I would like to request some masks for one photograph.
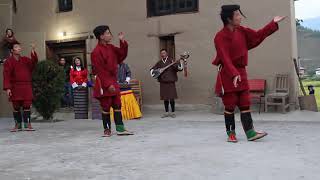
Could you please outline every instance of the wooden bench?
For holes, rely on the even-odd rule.
[[[262,79],[252,79],[248,80],[249,85],[250,97],[252,101],[253,104],[259,104],[259,113],[261,113],[261,110],[262,104],[264,108],[264,101],[266,89],[266,80]]]

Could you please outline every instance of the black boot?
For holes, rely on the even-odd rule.
[[[24,110],[23,112],[24,128],[26,131],[34,131],[36,130],[32,128],[31,123],[31,111],[29,110]]]
[[[110,113],[107,113],[103,112],[102,115],[102,120],[104,129],[104,133],[103,137],[110,137],[112,134],[111,130],[111,126]]]
[[[13,114],[14,119],[15,123],[15,127],[9,131],[13,132],[22,131],[22,116],[20,111],[14,111]]]
[[[267,133],[263,132],[258,132],[254,130],[253,121],[250,112],[243,112],[245,113],[241,113],[241,122],[244,130],[246,134],[248,140],[250,141],[254,141],[258,139],[260,139],[267,135]]]
[[[226,113],[224,114],[225,120],[226,131],[228,136],[228,140],[226,141],[231,142],[235,143],[238,142],[236,137],[235,128],[235,118],[234,113],[230,114],[228,113]]]
[[[225,120],[226,131],[228,135],[232,132],[235,132],[235,118],[234,113],[230,114],[226,113],[224,114]]]

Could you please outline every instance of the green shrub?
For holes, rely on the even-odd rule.
[[[60,106],[60,101],[64,91],[64,82],[65,75],[63,69],[56,64],[50,60],[45,60],[38,63],[35,70],[33,74],[33,91],[34,99],[33,104],[39,114],[46,120],[52,119],[54,113]]]

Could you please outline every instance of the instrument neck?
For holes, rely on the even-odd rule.
[[[163,71],[169,68],[173,65],[180,61],[181,59],[177,60],[176,60],[171,63],[165,67],[161,69],[163,70]]]

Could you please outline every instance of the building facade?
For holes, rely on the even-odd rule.
[[[213,39],[214,35],[223,27],[219,14],[221,5],[235,3],[231,0],[179,0],[175,1],[167,0],[123,0],[119,1],[113,0],[92,0],[88,1],[82,0],[72,0],[72,10],[67,12],[59,12],[59,0],[17,0],[17,12],[13,14],[10,0],[0,0],[0,8],[5,10],[1,12],[1,33],[7,27],[11,27],[15,30],[17,39],[24,45],[25,53],[29,51],[29,43],[36,42],[40,59],[56,58],[59,53],[59,44],[63,43],[66,48],[68,42],[71,55],[72,53],[72,42],[78,42],[76,46],[82,47],[80,41],[84,43],[84,50],[74,51],[74,53],[82,53],[90,69],[90,53],[96,42],[91,36],[93,28],[98,25],[107,24],[115,36],[114,41],[118,45],[116,33],[124,31],[129,44],[129,53],[126,62],[130,65],[134,78],[141,80],[143,84],[143,94],[144,104],[150,105],[159,104],[159,85],[149,74],[150,67],[159,60],[159,50],[164,47],[170,49],[170,53],[176,57],[185,51],[192,53],[189,63],[189,75],[186,79],[181,74],[177,85],[179,97],[178,104],[200,104],[211,105],[214,97],[213,89],[217,72],[216,68],[210,64],[215,54]],[[297,49],[294,7],[293,0],[261,0],[257,1],[247,0],[238,0],[246,17],[243,23],[247,26],[257,29],[262,27],[277,15],[289,16],[287,20],[281,24],[279,32],[266,40],[261,46],[250,53],[248,70],[250,78],[266,79],[269,93],[273,88],[273,79],[276,74],[282,73],[289,74],[290,80],[290,100],[292,104],[296,104],[298,89],[297,82],[292,59],[297,57]],[[4,92],[1,91],[0,102],[1,107],[0,116],[10,116],[11,111]]]

